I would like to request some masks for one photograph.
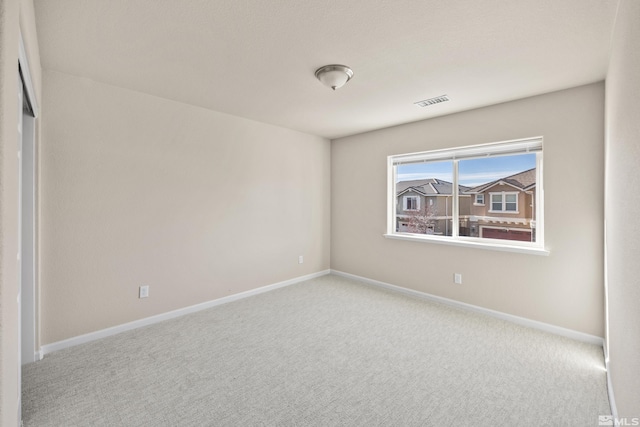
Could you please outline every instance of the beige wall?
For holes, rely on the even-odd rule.
[[[563,91],[334,140],[331,153],[332,189],[331,268],[338,270],[599,336],[603,336],[603,222],[604,84],[598,83]],[[551,255],[543,256],[389,239],[382,237],[386,230],[387,177],[386,162],[389,155],[531,137],[544,135],[544,165],[546,245]],[[362,188],[369,189],[367,196],[359,198],[361,215],[352,215],[352,195],[361,193]],[[453,273],[463,273],[463,286],[453,284]]]
[[[43,70],[44,96],[43,142],[41,151],[42,209],[41,233],[42,343],[47,344],[116,325],[312,273],[329,268],[330,143],[326,139],[215,112],[55,72]],[[150,284],[150,298],[138,299],[138,286]],[[304,264],[299,265],[297,256],[304,255]]]
[[[637,257],[640,252],[640,194],[636,190],[640,185],[640,83],[640,2],[633,0],[621,0],[612,45],[612,53],[606,83],[607,96],[606,103],[607,126],[606,185],[606,210],[608,306],[608,341],[611,379],[619,417],[640,417],[640,264]]]
[[[39,102],[41,98],[40,67],[32,0],[0,0],[0,338],[0,425],[9,427],[18,425],[18,374],[20,367],[18,356],[18,307],[17,303],[18,283],[18,265],[16,259],[18,248],[18,190],[17,131],[18,111],[17,98],[18,60],[18,43],[20,30],[24,39],[35,91]],[[36,134],[39,125],[36,121]]]

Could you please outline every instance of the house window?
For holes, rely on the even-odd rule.
[[[489,247],[526,252],[544,253],[542,178],[542,138],[527,139],[416,153],[388,156],[389,193],[387,237]],[[419,198],[424,197],[427,206],[421,209]],[[414,224],[407,227],[397,227],[400,222]],[[406,195],[408,191],[421,197]]]
[[[490,193],[491,201],[491,208],[490,212],[499,212],[518,213],[518,192],[501,192],[499,193]]]
[[[491,194],[491,201],[492,211],[502,211],[503,209],[503,197],[502,193],[498,194]]]
[[[404,199],[404,210],[407,211],[415,211],[419,210],[419,198],[415,196],[405,196]]]

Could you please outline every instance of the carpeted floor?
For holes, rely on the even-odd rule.
[[[23,414],[24,426],[410,426],[598,426],[598,415],[610,414],[602,348],[498,320],[378,289],[345,278],[329,275],[48,355],[41,361],[23,367]]]

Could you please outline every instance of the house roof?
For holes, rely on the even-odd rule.
[[[447,181],[442,180],[435,178],[431,178],[429,179],[419,180],[401,181],[396,183],[396,191],[398,196],[409,191],[413,191],[423,195],[452,195],[452,183]],[[470,188],[465,186],[459,185],[459,193],[467,192]]]
[[[536,186],[536,169],[534,168],[503,178],[501,178],[469,189],[466,193],[481,193],[498,184],[503,183],[507,184],[522,190],[527,190]]]
[[[472,194],[481,193],[496,185],[503,183],[521,190],[528,190],[536,186],[536,169],[534,168],[502,178],[474,187],[467,187],[459,184],[459,194]],[[401,181],[396,183],[396,189],[397,197],[407,192],[412,191],[425,196],[432,195],[451,195],[453,183],[435,178],[428,178],[430,179]]]

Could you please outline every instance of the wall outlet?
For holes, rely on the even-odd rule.
[[[457,284],[462,284],[462,274],[458,273],[455,273],[454,276],[454,283]]]
[[[139,298],[147,298],[149,295],[149,285],[139,286]]]
[[[303,255],[300,255],[298,258],[298,262],[299,264],[303,264],[304,260]]]

